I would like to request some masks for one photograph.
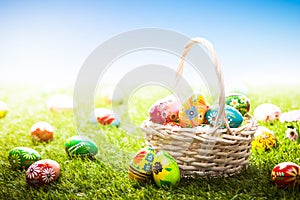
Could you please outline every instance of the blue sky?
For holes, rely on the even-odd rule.
[[[58,82],[74,82],[81,66],[90,53],[100,44],[111,37],[120,33],[134,29],[148,27],[155,27],[174,30],[191,37],[203,36],[213,43],[220,59],[226,80],[240,79],[250,82],[259,82],[266,81],[299,83],[300,61],[300,1],[241,1],[154,1],[98,1],[94,0],[82,1],[0,1],[0,69],[1,79],[5,81],[32,82],[48,82],[52,79]]]

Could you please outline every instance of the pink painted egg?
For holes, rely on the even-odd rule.
[[[174,95],[171,95],[159,100],[152,105],[149,111],[150,120],[155,123],[162,124],[166,123],[167,122],[174,122],[178,121],[179,104],[177,99]]]
[[[41,160],[34,163],[27,169],[26,176],[27,183],[33,186],[40,186],[47,185],[58,179],[58,178],[60,175],[60,166],[56,161],[48,159],[44,159],[46,160]]]
[[[285,112],[281,114],[280,118],[280,122],[284,123],[285,122],[296,122],[300,121],[300,110],[294,110],[286,112]]]
[[[32,139],[32,140],[42,142],[47,142],[53,140],[54,130],[54,129],[49,123],[45,122],[37,122],[32,126],[30,131]]]
[[[279,186],[295,186],[299,184],[300,182],[300,178],[299,180],[300,174],[300,166],[292,162],[284,162],[277,165],[273,168],[271,173],[272,179],[275,184]]]
[[[273,104],[267,103],[263,104],[262,104],[256,107],[254,111],[254,116],[257,121],[264,121],[268,122],[274,120],[278,120],[280,118],[281,114],[281,109],[277,106]]]

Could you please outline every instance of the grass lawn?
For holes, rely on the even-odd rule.
[[[212,178],[182,179],[178,187],[171,189],[161,189],[153,185],[140,186],[129,179],[127,172],[130,159],[145,144],[142,135],[138,132],[129,134],[122,129],[103,127],[93,124],[87,124],[88,136],[94,139],[100,149],[96,160],[82,159],[70,159],[65,152],[64,144],[69,137],[77,134],[72,112],[53,113],[48,110],[46,100],[53,94],[62,93],[72,95],[72,90],[66,89],[52,91],[23,87],[5,87],[3,84],[0,88],[0,99],[8,103],[10,110],[6,117],[0,120],[0,199],[133,199],[300,199],[299,188],[282,190],[276,187],[272,182],[270,176],[271,170],[276,164],[287,161],[291,161],[300,164],[300,146],[296,142],[292,142],[285,138],[286,124],[275,122],[270,124],[262,123],[274,132],[278,141],[278,147],[266,152],[252,152],[249,168],[235,176],[224,178]],[[13,171],[7,159],[9,150],[18,146],[27,146],[39,151],[43,159],[49,158],[57,161],[61,167],[61,177],[51,185],[37,188],[27,185],[25,178],[25,171]],[[256,106],[262,103],[273,103],[279,106],[283,112],[295,109],[300,109],[300,91],[298,87],[288,88],[268,87],[270,88],[251,88],[248,96],[251,100],[252,112]],[[132,98],[130,106],[130,111],[134,124],[140,124],[147,116],[147,111],[154,100],[162,96],[154,91],[147,91],[154,93],[146,97],[142,95],[137,95]],[[31,139],[29,132],[32,125],[38,121],[47,121],[55,127],[55,139],[48,144],[44,143],[34,144]],[[107,106],[97,100],[96,106]]]

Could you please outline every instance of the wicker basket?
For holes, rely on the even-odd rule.
[[[141,126],[142,132],[145,134],[146,144],[158,150],[166,150],[175,158],[181,171],[181,175],[184,177],[189,176],[226,176],[238,173],[248,165],[252,141],[257,128],[257,124],[253,118],[249,115],[244,116],[244,125],[238,128],[230,128],[225,115],[225,95],[222,76],[218,60],[211,44],[206,40],[202,38],[194,38],[186,45],[182,57],[178,70],[179,76],[182,73],[184,60],[192,45],[198,43],[205,47],[210,55],[215,66],[219,81],[220,88],[219,99],[219,113],[217,117],[217,121],[221,119],[225,122],[226,128],[221,128],[216,124],[213,128],[209,125],[205,124],[192,128],[184,128],[177,126],[166,126],[154,123],[148,119],[143,122]]]

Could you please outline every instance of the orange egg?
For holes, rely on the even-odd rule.
[[[35,141],[44,142],[42,141],[47,142],[53,140],[54,130],[54,129],[49,123],[45,122],[36,122],[32,127],[30,131],[32,139]]]

